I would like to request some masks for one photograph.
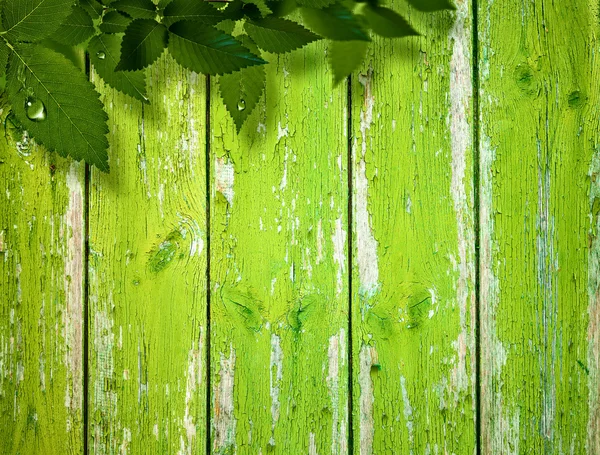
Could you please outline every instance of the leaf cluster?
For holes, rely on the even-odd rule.
[[[373,35],[389,38],[401,38],[418,33],[402,15],[374,0],[236,0],[221,2],[189,0],[1,0],[0,5],[0,73],[15,117],[33,138],[48,148],[108,171],[107,117],[99,96],[85,74],[84,50],[97,74],[110,86],[144,103],[148,103],[145,70],[167,52],[182,66],[195,72],[218,77],[219,92],[238,130],[259,102],[265,87],[265,66],[272,55],[288,53],[320,39],[331,40],[328,55],[336,84],[361,65]],[[449,0],[406,0],[413,8],[427,12],[454,8]]]

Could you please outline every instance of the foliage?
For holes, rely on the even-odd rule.
[[[200,0],[1,0],[0,73],[15,117],[31,136],[51,150],[92,164],[104,171],[108,171],[107,117],[99,96],[85,74],[85,66],[74,49],[86,50],[97,73],[108,85],[147,104],[145,70],[167,52],[183,67],[202,74],[219,76],[219,92],[239,131],[243,124],[260,100],[265,86],[267,58],[293,51],[320,39],[332,40],[328,52],[335,83],[340,82],[361,64],[373,34],[388,38],[398,38],[418,34],[408,21],[397,12],[380,4],[378,0],[234,0],[227,2],[209,2]],[[449,0],[407,0],[412,7],[427,12],[454,8]]]

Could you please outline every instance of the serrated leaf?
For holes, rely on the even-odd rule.
[[[7,83],[8,98],[12,105],[14,114],[22,125],[38,143],[42,143],[48,149],[64,156],[70,156],[77,160],[82,159],[104,171],[109,171],[107,148],[107,116],[97,93],[86,75],[73,66],[65,57],[40,45],[16,45],[10,56]],[[32,108],[27,111],[29,102]]]
[[[157,14],[156,5],[150,0],[116,0],[110,4],[110,7],[125,13],[135,19],[155,19]]]
[[[167,45],[168,39],[167,29],[162,25],[153,20],[145,19],[136,19],[130,23],[125,32],[122,43],[121,50],[121,58],[116,70],[119,71],[125,70],[130,71],[140,70],[152,64],[160,57]]]
[[[456,9],[450,0],[407,0],[412,6],[421,11],[428,12],[443,10],[452,10]]]
[[[334,40],[340,40],[344,41],[357,40],[370,41],[369,36],[362,26],[359,20],[350,10],[338,3],[322,9],[303,8],[303,15],[306,25],[315,32],[324,37]]]
[[[92,18],[83,8],[76,6],[73,9],[71,14],[52,36],[52,39],[67,45],[77,45],[89,39],[94,33],[94,26]]]
[[[331,5],[335,3],[338,0],[297,0],[297,4],[303,7],[307,7],[312,8],[321,9]]]
[[[254,21],[247,21],[244,26],[247,33],[260,48],[268,52],[279,53],[285,53],[300,48],[309,43],[318,40],[318,36],[305,28],[301,25],[290,20],[272,17],[266,17],[266,18]]]
[[[208,1],[202,0],[188,1],[190,0],[173,0],[165,9],[163,15],[163,22],[167,27],[176,22],[183,20],[191,20],[210,25],[214,25],[225,19],[223,12],[212,6]]]
[[[158,4],[158,8],[160,9],[164,9],[165,8],[170,4],[172,0],[160,0]]]
[[[96,72],[107,84],[116,89],[141,101],[147,103],[145,75],[144,71],[123,71],[117,72],[115,69],[120,59],[120,51],[123,34],[103,34],[93,37],[88,46],[88,50],[91,62]]]
[[[4,41],[0,39],[0,92],[4,91],[6,87],[6,72],[10,50]],[[1,7],[1,2],[0,5]]]
[[[333,71],[334,80],[334,84],[338,84],[353,72],[359,68],[365,57],[369,43],[365,41],[332,41],[328,48],[328,53],[329,61]]]
[[[282,17],[290,15],[298,6],[296,0],[268,0],[267,3],[268,7],[272,10],[274,17]]]
[[[6,75],[6,67],[7,67],[10,50],[6,44],[3,40],[0,40],[0,77],[5,77]]]
[[[269,16],[272,12],[268,5],[266,0],[241,0],[246,5],[245,9],[245,13],[250,17],[255,18]],[[256,9],[258,14],[251,14],[250,11],[254,11],[254,7]],[[252,6],[253,8],[248,8]]]
[[[4,0],[2,15],[3,24],[6,31],[8,39],[13,42],[31,42],[40,41],[52,35],[71,13],[74,0]]]
[[[49,38],[40,42],[39,44],[60,54],[64,56],[76,66],[80,71],[85,72],[86,65],[84,52],[78,47],[73,46],[64,44],[53,40]]]
[[[380,36],[391,38],[411,36],[419,35],[418,33],[402,16],[389,8],[367,5],[364,11],[364,15],[373,31]]]
[[[260,65],[244,68],[230,74],[223,75],[219,77],[219,91],[222,99],[236,126],[238,133],[242,126],[257,105],[263,93],[266,79],[266,72],[264,66]],[[237,36],[244,46],[248,47],[252,51],[258,53],[258,49],[249,36],[245,35]]]
[[[129,24],[131,23],[132,19],[126,15],[117,11],[110,11],[105,14],[99,27],[103,33],[124,33]]]
[[[233,37],[211,26],[201,25],[195,22],[187,21],[181,21],[172,25],[169,29],[170,34],[169,43],[169,52],[182,66],[195,72],[213,75],[229,73],[247,67],[266,63],[263,59],[251,52]]]
[[[102,13],[103,9],[103,5],[96,0],[79,0],[79,5],[87,11],[90,16],[94,19],[98,18]]]
[[[245,4],[240,0],[234,0],[227,2],[227,5],[223,12],[225,19],[233,20],[236,21],[242,19],[244,16],[244,8]]]

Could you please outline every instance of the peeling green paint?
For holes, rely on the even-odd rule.
[[[89,447],[95,455],[154,453],[200,454],[205,452],[206,424],[206,263],[206,212],[204,123],[205,103],[205,79],[182,70],[166,55],[149,73],[151,105],[142,108],[142,104],[97,83],[109,113],[112,170],[109,176],[92,170],[90,185],[90,364],[90,410]]]
[[[530,453],[561,454],[598,452],[598,379],[596,375],[598,354],[597,315],[594,263],[596,249],[593,238],[594,185],[589,186],[590,164],[598,148],[598,121],[596,113],[598,102],[596,47],[597,42],[596,6],[584,0],[566,3],[530,2],[501,2],[487,0],[479,3],[480,20],[481,138],[482,309],[481,314],[482,447],[483,453]],[[505,33],[519,24],[519,33]]]
[[[211,285],[212,439],[213,453],[348,454],[348,445],[339,438],[347,438],[347,349],[342,347],[348,327],[347,228],[347,182],[346,93],[343,86],[333,89],[330,75],[322,71],[326,48],[321,42],[289,56],[271,56],[272,65],[268,70],[266,98],[252,114],[238,135],[215,89],[211,104],[211,262]]]

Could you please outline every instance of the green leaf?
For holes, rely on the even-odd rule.
[[[331,5],[335,3],[338,0],[297,0],[297,4],[303,7],[307,7],[312,8],[321,9]]]
[[[50,151],[55,151],[64,156],[70,156],[77,160],[82,159],[104,171],[109,171],[107,148],[107,116],[97,93],[86,75],[73,66],[65,57],[40,45],[25,44],[15,46],[9,60],[7,83],[8,97],[16,117],[22,125],[38,143],[43,143]]]
[[[163,14],[164,16],[163,22],[167,27],[176,22],[183,20],[192,20],[204,24],[215,25],[226,18],[223,12],[212,6],[208,1],[202,0],[173,0],[165,9]]]
[[[266,0],[242,0],[243,3],[245,3],[244,12],[247,16],[253,18],[264,17],[272,14],[272,12],[268,5]],[[252,12],[256,11],[256,13]]]
[[[243,124],[255,108],[259,101],[264,90],[266,79],[266,71],[263,65],[244,68],[230,74],[223,75],[219,77],[219,91],[222,98],[227,109],[234,121],[238,132],[238,134]],[[242,35],[238,37],[244,46],[248,47],[252,51],[258,53],[259,51],[256,45],[248,35]]]
[[[365,57],[369,43],[365,41],[332,41],[328,48],[328,53],[329,61],[333,71],[334,80],[334,84],[338,84],[353,72],[359,68]]]
[[[172,0],[159,0],[158,7],[160,10],[164,9],[170,4]]]
[[[147,103],[145,75],[145,71],[126,71],[116,72],[115,69],[119,61],[121,45],[123,34],[103,34],[93,37],[88,46],[88,50],[91,62],[98,75],[109,85],[114,88],[143,102]]]
[[[10,50],[4,41],[0,39],[0,92],[4,91],[6,87],[6,72],[8,61]]]
[[[69,45],[77,45],[89,39],[95,33],[92,17],[82,8],[76,5],[71,14],[52,36],[53,40]]]
[[[157,14],[156,6],[154,4],[151,0],[116,0],[110,4],[111,7],[117,10],[125,13],[135,19],[155,19]]]
[[[7,32],[8,39],[13,42],[33,42],[42,40],[53,34],[63,22],[71,13],[73,4],[73,0],[4,0],[2,19],[4,27]]]
[[[267,0],[267,6],[273,11],[273,15],[277,17],[282,17],[290,15],[297,7],[297,3],[296,0]]]
[[[0,40],[0,77],[5,77],[6,75],[6,67],[7,67],[10,50],[9,48],[3,40]]]
[[[352,12],[340,4],[335,4],[323,9],[303,8],[303,15],[306,25],[319,35],[334,40],[341,40],[343,41],[356,40],[370,41],[368,34],[363,28],[358,18],[352,14]]]
[[[309,43],[319,39],[317,35],[308,30],[301,25],[286,19],[271,17],[267,17],[256,21],[247,21],[244,26],[246,31],[258,46],[267,52],[284,53],[300,48]]]
[[[213,27],[190,21],[180,21],[170,26],[169,50],[171,54],[182,66],[195,72],[213,75],[230,73],[246,67],[268,63],[251,52],[233,37]]]
[[[364,15],[373,31],[374,32],[381,36],[390,38],[412,36],[418,35],[418,32],[400,15],[389,8],[367,5],[364,10]]]
[[[121,53],[121,58],[116,70],[119,71],[125,70],[130,71],[140,70],[152,64],[160,57],[167,45],[168,39],[167,29],[162,25],[153,20],[145,19],[135,19],[127,28],[122,42]]]
[[[73,46],[64,44],[49,38],[40,42],[39,44],[64,56],[76,66],[80,71],[85,72],[86,66],[85,54],[80,47]]]
[[[450,0],[408,0],[409,3],[418,10],[426,12],[430,12],[442,10],[452,10],[456,9]]]
[[[96,0],[79,0],[80,6],[88,12],[93,19],[99,18],[103,11],[103,5]]]
[[[103,33],[124,33],[129,24],[131,23],[132,19],[126,15],[117,11],[110,11],[105,14],[99,27]]]

